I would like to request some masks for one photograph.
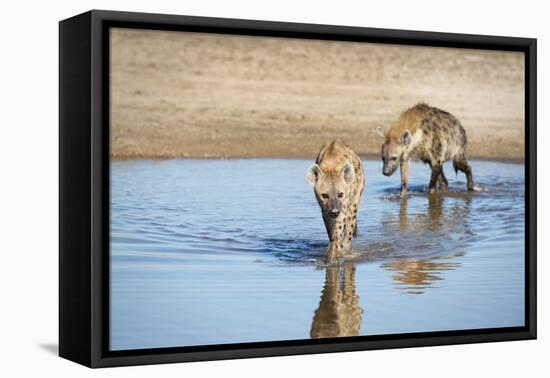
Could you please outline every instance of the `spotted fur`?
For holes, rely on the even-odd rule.
[[[408,169],[410,159],[418,159],[429,165],[432,170],[429,186],[430,192],[435,192],[438,183],[441,189],[447,188],[448,184],[443,171],[443,163],[452,160],[455,171],[461,170],[467,176],[467,189],[472,191],[474,187],[472,175],[472,170],[467,161],[466,153],[467,143],[467,137],[466,132],[458,119],[446,111],[421,103],[403,112],[384,136],[385,141],[382,147],[383,173],[388,176],[394,173],[399,166],[401,173],[401,194],[405,195],[407,191]]]
[[[361,160],[354,151],[341,141],[333,140],[322,147],[314,164],[308,169],[306,177],[308,181],[314,188],[314,192],[321,211],[326,230],[329,238],[329,246],[327,250],[327,261],[330,265],[338,258],[350,251],[352,239],[357,231],[356,215],[364,188],[365,180]]]

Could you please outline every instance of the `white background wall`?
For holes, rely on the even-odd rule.
[[[549,327],[544,315],[548,314],[548,301],[542,301],[549,283],[546,251],[550,242],[544,236],[550,222],[545,214],[550,205],[544,194],[550,179],[539,169],[538,185],[539,199],[539,341],[533,341],[362,352],[261,359],[109,369],[92,371],[55,356],[57,341],[58,155],[58,21],[93,8],[224,17],[420,30],[534,37],[539,39],[538,103],[539,167],[544,167],[550,160],[543,143],[550,138],[547,126],[548,112],[550,29],[547,10],[543,1],[488,2],[464,0],[449,2],[439,0],[429,1],[333,1],[322,4],[318,1],[281,0],[268,2],[239,0],[133,1],[82,0],[69,2],[7,1],[2,3],[0,91],[2,95],[0,125],[1,180],[0,185],[1,248],[0,279],[0,375],[4,377],[31,376],[144,376],[222,376],[226,377],[281,376],[402,376],[411,377],[540,376],[549,373]]]

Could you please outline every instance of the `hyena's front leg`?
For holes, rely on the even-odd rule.
[[[333,264],[340,256],[342,248],[341,241],[341,237],[344,231],[344,224],[342,216],[336,220],[331,219],[327,217],[323,216],[329,239],[329,245],[327,251],[327,264]]]
[[[400,193],[402,197],[406,196],[407,192],[407,187],[409,171],[409,161],[407,160],[403,160],[400,165],[401,183],[401,191]]]
[[[350,200],[348,204],[345,209],[344,228],[344,232],[342,237],[343,251],[345,253],[349,253],[351,250],[352,238],[356,235],[357,231],[357,213],[360,200],[362,192],[362,188],[359,190],[353,190],[350,194]]]
[[[434,193],[436,189],[436,186],[442,171],[442,166],[439,164],[433,164],[432,167],[432,172],[429,185],[429,193]]]
[[[443,167],[441,167],[441,171],[440,175],[438,179],[439,187],[441,189],[447,189],[448,187],[448,182],[444,174]]]
[[[343,220],[343,227],[341,237],[341,242],[342,252],[345,254],[349,253],[351,249],[351,245],[354,232],[356,226],[354,218],[351,214],[351,210],[345,213],[345,217]]]

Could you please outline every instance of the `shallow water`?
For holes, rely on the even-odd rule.
[[[381,173],[381,161],[364,161],[367,183],[358,214],[358,237],[354,240],[352,254],[336,267],[323,267],[327,238],[312,188],[305,182],[305,172],[312,162],[304,160],[251,159],[247,160],[177,160],[112,162],[111,167],[111,197],[110,348],[114,350],[349,336],[519,326],[524,324],[524,165],[481,161],[471,161],[477,192],[465,192],[465,178],[460,172],[456,178],[450,163],[445,167],[450,189],[430,196],[425,192],[430,170],[419,162],[411,164],[410,195],[405,199],[399,199],[399,174],[386,178]]]

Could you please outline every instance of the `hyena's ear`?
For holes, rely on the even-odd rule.
[[[377,133],[380,137],[385,138],[386,136],[386,134],[384,128],[382,126],[378,126],[376,129]]]
[[[313,165],[309,167],[306,173],[306,179],[308,183],[312,186],[315,186],[319,178],[323,173],[321,169],[317,164],[313,164]]]
[[[355,177],[355,175],[353,167],[350,163],[346,163],[342,169],[341,174],[348,183],[352,181]]]
[[[405,130],[401,135],[400,137],[400,141],[401,145],[405,145],[403,146],[410,144],[411,140],[411,134],[409,130]]]

